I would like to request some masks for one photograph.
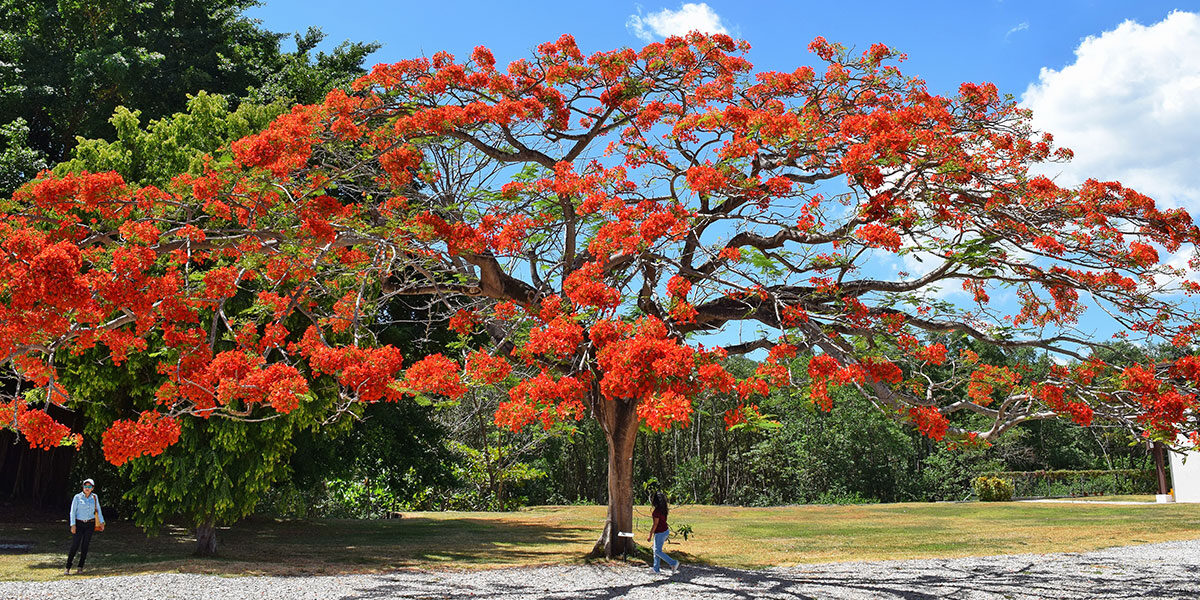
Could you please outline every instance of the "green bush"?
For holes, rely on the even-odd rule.
[[[972,484],[976,495],[980,501],[1008,501],[1012,500],[1015,489],[1011,481],[997,477],[981,476],[973,480]]]
[[[681,535],[685,541],[688,540],[689,536],[694,534],[694,529],[691,524],[679,523],[671,527],[672,533]]]

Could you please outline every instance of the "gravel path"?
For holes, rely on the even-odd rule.
[[[1200,540],[1114,548],[1081,554],[1012,555],[992,557],[823,564],[753,571],[687,565],[674,577],[653,575],[647,567],[568,566],[459,572],[402,571],[379,575],[291,577],[226,577],[184,574],[164,574],[71,579],[49,582],[0,582],[0,598],[16,600],[155,600],[330,599],[359,600],[397,598],[510,600],[521,599],[555,600],[632,598],[693,599],[819,598],[924,600],[934,598],[972,599],[995,598],[1028,599],[1200,599]]]

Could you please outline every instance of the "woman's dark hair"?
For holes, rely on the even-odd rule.
[[[666,518],[669,510],[667,505],[667,501],[664,494],[660,491],[654,493],[652,497],[652,505],[654,506],[654,510],[661,513],[664,519]]]

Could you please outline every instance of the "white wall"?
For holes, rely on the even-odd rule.
[[[1200,503],[1200,452],[1191,451],[1183,454],[1176,452],[1168,452],[1170,464],[1175,501],[1180,502]],[[1183,460],[1186,455],[1186,464]]]

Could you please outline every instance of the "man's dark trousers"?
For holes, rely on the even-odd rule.
[[[95,527],[95,520],[77,521],[67,560],[67,569],[71,568],[77,549],[80,553],[79,568],[82,569],[86,560],[90,543]]]

